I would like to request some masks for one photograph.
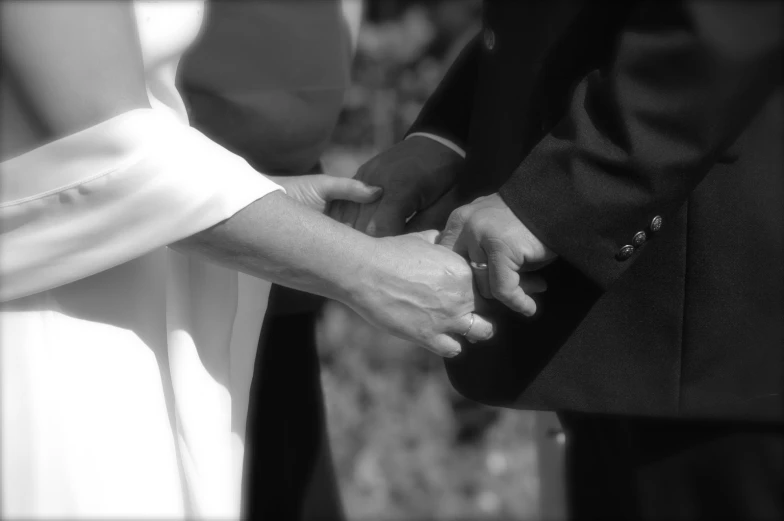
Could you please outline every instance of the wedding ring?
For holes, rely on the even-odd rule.
[[[466,337],[470,332],[474,324],[475,318],[475,314],[473,313],[470,314],[471,318],[471,321],[468,328],[467,329],[463,334],[462,332],[462,336]]]
[[[479,263],[472,261],[470,261],[470,265],[473,269],[480,270],[487,270],[488,268],[488,264],[486,263]]]

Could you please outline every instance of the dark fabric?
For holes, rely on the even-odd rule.
[[[456,389],[479,401],[510,407],[666,417],[781,420],[784,407],[781,400],[784,335],[784,104],[781,69],[782,47],[781,3],[774,2],[573,2],[558,0],[547,2],[485,2],[483,35],[492,30],[492,46],[483,45],[476,59],[462,61],[448,77],[465,79],[443,83],[411,129],[453,136],[464,130],[454,123],[469,113],[467,157],[458,185],[463,201],[498,190],[519,218],[561,256],[546,272],[550,290],[542,296],[541,314],[532,321],[502,313],[500,336],[493,346],[470,348],[445,364]],[[626,261],[617,255],[639,230],[648,238]],[[657,214],[664,221],[657,232],[650,225]],[[467,106],[453,102],[468,96],[474,101]]]
[[[269,313],[265,319],[256,362],[249,409],[245,467],[244,507],[248,520],[280,519],[310,521],[339,521],[345,519],[330,449],[320,377],[320,370],[315,341],[316,312],[282,316]],[[272,294],[269,307],[274,308],[277,298]]]
[[[467,148],[471,121],[471,111],[466,109],[473,103],[474,99],[477,76],[475,72],[476,66],[481,55],[481,49],[479,37],[475,37],[468,43],[455,60],[455,65],[448,70],[443,80],[433,94],[431,99],[437,99],[440,103],[431,103],[422,109],[428,111],[428,117],[419,116],[419,124],[415,125],[409,131],[436,133],[463,148]],[[428,124],[429,121],[438,122],[432,129]],[[451,88],[458,84],[461,88]],[[460,110],[453,109],[460,106]]]
[[[746,520],[776,520],[784,517],[784,502],[781,492],[784,473],[784,433],[779,423],[668,420],[576,414],[561,414],[560,419],[567,433],[566,460],[568,510],[573,521],[600,520]]]
[[[350,84],[351,50],[350,36],[338,0],[271,0],[265,1],[223,0],[208,4],[207,21],[200,39],[184,58],[178,73],[178,80],[185,93],[190,110],[192,124],[250,162],[254,167],[267,174],[279,175],[283,172],[303,173],[316,163],[327,146],[343,105],[343,97]]]

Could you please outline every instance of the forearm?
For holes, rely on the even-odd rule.
[[[179,251],[203,255],[220,264],[278,284],[348,303],[352,300],[356,288],[361,284],[374,250],[373,239],[316,212],[280,192],[274,192],[258,200],[225,221],[172,245]]]
[[[664,227],[688,198],[780,82],[781,30],[769,20],[780,20],[780,6],[774,2],[757,4],[692,2],[678,3],[641,2],[618,40],[617,48],[604,65],[583,77],[572,93],[571,102],[562,118],[525,159],[499,192],[531,231],[560,256],[605,289],[632,265],[647,241],[656,238],[663,218]]]

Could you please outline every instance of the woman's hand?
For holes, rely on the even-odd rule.
[[[294,176],[269,176],[271,180],[283,187],[289,196],[323,214],[329,201],[342,200],[363,204],[370,203],[378,199],[382,193],[382,188],[370,186],[357,179],[338,177],[325,174],[318,174],[314,175]]]
[[[463,336],[472,343],[487,340],[493,336],[493,325],[477,312],[477,305],[481,305],[481,297],[474,294],[472,271],[465,260],[448,249],[434,244],[438,231],[432,230],[424,232],[374,240],[375,250],[355,276],[353,297],[348,304],[370,323],[390,333],[424,347],[441,356],[450,357],[457,355],[462,350],[458,337]]]
[[[481,314],[485,302],[474,289],[472,272],[466,260],[447,248],[434,244],[439,232],[432,230],[415,234],[375,239],[305,207],[293,198],[276,191],[249,205],[229,219],[176,244],[176,248],[186,253],[204,255],[223,265],[280,284],[337,300],[347,305],[372,324],[385,331],[424,347],[441,356],[454,356],[460,352],[462,335],[468,342],[481,342],[493,336],[493,327]]]

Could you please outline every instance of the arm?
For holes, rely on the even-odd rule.
[[[614,57],[605,69],[593,71],[578,83],[565,116],[529,155],[499,192],[529,232],[604,289],[634,263],[636,252],[627,257],[621,251],[641,231],[655,241],[654,217],[660,216],[664,226],[740,132],[781,79],[782,39],[780,2],[698,2],[683,3],[644,2],[631,17],[618,42]]]
[[[460,352],[460,344],[448,334],[460,334],[468,329],[468,319],[455,321],[447,315],[463,317],[475,309],[470,270],[462,259],[445,249],[431,245],[436,234],[373,239],[314,211],[281,194],[272,194],[252,204],[223,223],[178,243],[175,247],[179,250],[204,255],[225,266],[289,287],[317,294],[343,302],[375,326],[427,348],[443,356],[453,356]],[[490,338],[493,327],[477,314],[472,330],[472,340]],[[442,300],[451,301],[446,307]]]
[[[195,252],[221,263],[285,285],[339,299],[382,328],[443,355],[455,355],[461,346],[451,335],[465,332],[475,306],[469,269],[459,257],[416,236],[375,241],[343,226],[275,191],[276,186],[241,160],[161,111],[146,109],[146,95],[131,2],[89,2],[74,4],[15,2],[2,4],[3,57],[31,103],[31,109],[55,137],[73,134],[3,163],[0,216],[20,225],[2,229],[3,248],[0,252],[0,298],[10,300],[80,279],[178,241],[177,249]],[[492,336],[491,325],[478,317],[471,333],[474,340]],[[24,180],[29,175],[37,176],[32,186]],[[40,190],[48,182],[54,188]]]

